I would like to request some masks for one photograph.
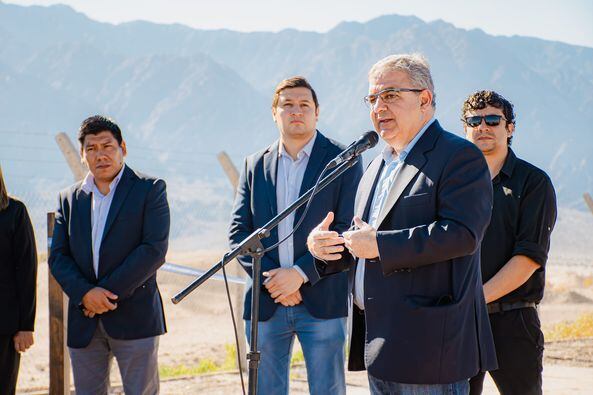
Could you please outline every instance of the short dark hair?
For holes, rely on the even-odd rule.
[[[466,112],[478,110],[486,108],[488,105],[502,110],[503,113],[506,120],[506,125],[511,124],[515,124],[515,117],[514,108],[511,102],[509,101],[501,95],[494,91],[488,90],[480,90],[473,93],[463,103],[461,116],[464,120]],[[508,147],[511,145],[513,136],[512,135],[507,138]]]
[[[279,94],[286,89],[302,87],[309,89],[311,92],[314,103],[316,108],[320,107],[319,106],[317,96],[315,91],[306,79],[305,77],[299,76],[295,76],[283,80],[276,86],[272,102],[272,108],[275,108],[277,106],[279,98]]]
[[[118,142],[119,145],[121,145],[123,140],[121,131],[119,127],[112,119],[105,116],[99,115],[95,115],[85,119],[82,123],[79,129],[78,136],[78,140],[82,146],[87,135],[95,135],[105,131],[111,132],[114,137]]]

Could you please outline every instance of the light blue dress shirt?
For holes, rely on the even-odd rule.
[[[387,145],[382,152],[383,159],[385,163],[383,167],[373,195],[373,198],[367,223],[376,229],[381,225],[377,223],[378,218],[389,192],[393,185],[395,178],[402,166],[406,157],[431,124],[435,121],[432,117],[403,150],[398,156],[391,146]],[[365,259],[359,258],[356,268],[354,290],[354,302],[360,310],[364,310],[364,283]]]
[[[83,181],[81,189],[88,194],[92,194],[91,209],[92,245],[93,270],[98,278],[99,255],[102,239],[107,218],[115,191],[124,171],[125,164],[120,171],[109,186],[109,193],[103,195],[98,189],[94,181],[94,176],[89,172]]]
[[[305,171],[317,136],[317,131],[311,139],[299,152],[295,161],[287,152],[283,145],[279,143],[276,187],[276,194],[278,213],[284,210],[298,198]],[[294,265],[294,251],[293,236],[290,236],[287,240],[278,247],[280,266],[284,268],[294,267],[301,275],[306,283],[308,278],[302,269]],[[278,236],[280,241],[287,236],[293,229],[295,213],[293,212],[278,224]]]

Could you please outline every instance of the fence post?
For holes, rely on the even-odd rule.
[[[68,301],[60,286],[48,269],[49,334],[50,333],[49,345],[50,363],[50,386],[49,395],[70,395],[70,375],[69,358],[66,343],[66,333],[67,311]],[[48,256],[49,257],[53,237],[55,214],[54,212],[49,212],[47,216]]]
[[[234,313],[239,339],[239,346],[238,355],[242,357],[242,367],[244,372],[248,372],[247,365],[247,358],[246,360],[247,351],[243,317],[243,296],[244,290],[242,286],[237,286],[237,290],[234,295]],[[226,174],[233,188],[233,191],[235,195],[238,184],[239,174],[227,153],[223,151],[217,155],[218,160]],[[237,260],[230,271],[237,277],[244,278],[244,272]]]
[[[86,175],[89,169],[81,161],[80,155],[75,148],[67,134],[60,132],[55,137],[56,142],[58,145],[70,169],[74,176],[75,181],[82,180]]]
[[[49,313],[50,331],[50,395],[59,394],[59,395],[70,394],[70,365],[66,342],[67,336],[67,313],[68,299],[49,270],[48,272]],[[83,179],[89,169],[80,161],[80,156],[67,134],[61,132],[55,135],[55,139],[76,181]],[[55,213],[48,213],[48,258],[52,241]]]

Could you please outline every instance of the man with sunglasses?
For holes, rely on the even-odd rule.
[[[495,354],[480,278],[479,247],[491,213],[491,182],[484,157],[474,145],[442,128],[434,118],[435,108],[434,87],[428,64],[421,55],[390,55],[376,63],[369,72],[369,93],[366,97],[372,122],[386,144],[384,151],[371,162],[359,184],[355,204],[354,229],[340,235],[327,229],[331,214],[308,236],[308,247],[315,257],[318,271],[324,276],[350,269],[350,291],[353,298],[349,370],[367,370],[371,394],[468,394],[468,380],[479,372],[496,368]],[[351,253],[342,252],[342,245]]]
[[[556,201],[554,189],[549,178],[545,172],[525,161],[516,157],[510,146],[515,128],[515,116],[512,104],[496,92],[483,90],[471,94],[463,104],[462,119],[466,136],[483,152],[489,168],[493,187],[493,207],[491,220],[482,242],[481,255],[481,268],[485,296],[500,369],[489,373],[503,395],[514,394],[542,394],[542,361],[544,341],[537,312],[537,306],[543,297],[545,280],[545,266],[550,245],[550,236],[556,220]],[[485,372],[479,374],[470,380],[471,394],[481,394]]]

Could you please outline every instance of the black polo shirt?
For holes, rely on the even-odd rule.
[[[522,286],[497,300],[497,302],[515,302],[519,301],[540,302],[543,297],[545,281],[545,266],[550,245],[550,236],[556,220],[556,195],[551,181],[545,172],[529,163],[516,157],[510,148],[500,173],[493,179],[493,208],[491,220],[482,242],[481,255],[482,278],[484,283],[491,279],[514,255],[523,255],[529,257],[541,266]]]

